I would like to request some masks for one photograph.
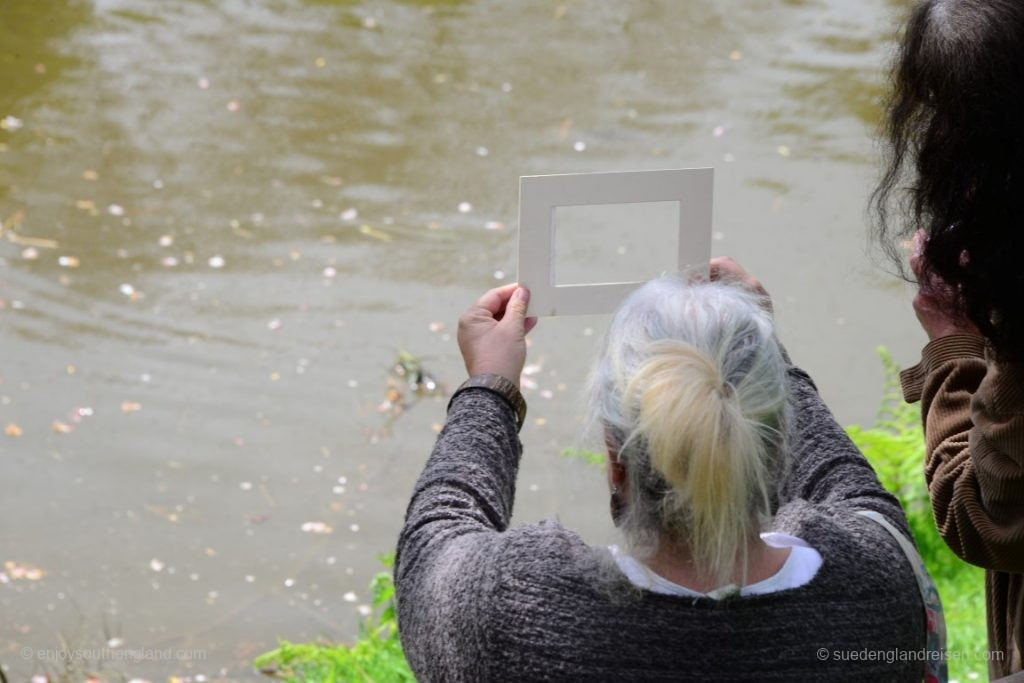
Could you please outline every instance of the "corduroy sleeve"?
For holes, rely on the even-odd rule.
[[[977,336],[957,335],[934,340],[924,348],[921,364],[902,373],[904,396],[909,402],[921,398],[926,445],[925,473],[937,528],[949,547],[965,561],[996,571],[1024,572],[1024,441],[1024,368],[1017,364],[1000,365],[985,358],[985,341]]]

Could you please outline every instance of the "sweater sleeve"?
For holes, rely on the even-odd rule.
[[[789,458],[783,470],[779,487],[781,504],[800,499],[831,510],[875,510],[912,539],[904,513],[897,499],[884,489],[870,464],[841,427],[821,398],[810,376],[796,366],[789,369],[790,399]]]
[[[924,348],[921,364],[903,373],[904,397],[909,401],[921,399],[926,445],[925,475],[937,528],[949,547],[964,560],[995,571],[1024,572],[1024,519],[1019,515],[1024,503],[1024,367],[1019,364],[1000,365],[986,359],[983,338],[959,335],[935,339]]]
[[[482,658],[466,657],[467,652],[483,652],[483,644],[474,640],[484,637],[488,629],[476,628],[490,615],[480,613],[480,591],[502,535],[511,518],[516,476],[521,452],[513,410],[503,398],[485,389],[474,388],[463,391],[453,401],[447,422],[414,489],[396,551],[395,580],[398,623],[404,652],[419,680],[482,680],[487,678]]]

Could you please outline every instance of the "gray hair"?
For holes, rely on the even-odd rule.
[[[639,288],[618,308],[607,334],[589,386],[589,415],[609,450],[617,454],[627,473],[629,503],[618,520],[631,554],[649,558],[664,541],[686,543],[699,574],[724,582],[732,580],[739,559],[745,569],[747,544],[772,514],[785,445],[787,414],[786,362],[774,334],[774,325],[761,297],[737,286],[715,282],[687,283],[675,277],[661,277]]]

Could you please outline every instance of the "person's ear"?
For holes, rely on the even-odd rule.
[[[622,488],[625,482],[626,474],[626,470],[625,466],[618,458],[618,454],[613,451],[609,451],[608,456],[608,476],[609,482],[612,486]]]

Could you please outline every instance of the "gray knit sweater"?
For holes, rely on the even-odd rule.
[[[615,570],[606,549],[587,546],[576,534],[552,521],[509,528],[521,447],[512,410],[504,399],[484,389],[468,389],[454,400],[445,427],[414,490],[398,545],[395,567],[399,629],[407,659],[420,681],[920,681],[924,667],[906,654],[924,648],[923,607],[912,570],[897,544],[880,525],[853,512],[861,508],[880,512],[906,533],[906,521],[898,502],[882,488],[868,463],[837,425],[807,374],[793,367],[789,373],[793,420],[790,464],[782,480],[774,529],[803,538],[821,553],[824,563],[815,578],[805,586],[764,595],[718,600],[661,595],[629,587],[628,580]]]

